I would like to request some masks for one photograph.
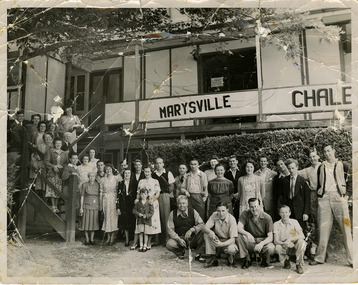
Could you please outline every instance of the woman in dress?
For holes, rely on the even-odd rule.
[[[33,138],[32,144],[34,148],[34,152],[31,155],[31,165],[29,175],[30,179],[32,180],[36,178],[36,180],[34,181],[35,185],[35,190],[42,192],[41,190],[44,189],[41,178],[38,176],[36,177],[36,171],[41,170],[39,169],[44,168],[44,152],[39,151],[40,146],[44,144],[44,136],[46,129],[46,123],[42,121],[42,122],[38,123],[37,127],[37,131]]]
[[[105,170],[106,176],[102,180],[100,187],[100,209],[103,209],[104,218],[102,226],[102,230],[107,233],[107,237],[106,244],[113,245],[115,237],[115,233],[118,229],[118,216],[116,206],[117,194],[118,184],[123,178],[119,175],[113,175],[114,168],[110,165],[106,165]]]
[[[238,183],[238,192],[235,198],[239,197],[240,201],[240,214],[245,210],[249,210],[248,200],[251,198],[258,198],[260,201],[260,206],[263,210],[262,202],[262,198],[265,194],[264,184],[261,180],[260,177],[254,174],[254,162],[252,159],[248,159],[245,163],[244,166],[246,173],[246,175],[239,178]]]
[[[81,189],[81,198],[80,215],[83,216],[82,222],[82,226],[81,230],[85,231],[85,236],[86,240],[84,244],[86,245],[90,244],[93,245],[95,244],[94,239],[94,235],[95,231],[99,230],[99,214],[98,216],[99,208],[99,196],[100,186],[96,179],[96,173],[91,171],[88,175],[88,182],[83,183]]]
[[[160,186],[158,180],[152,178],[152,174],[151,165],[144,167],[144,172],[145,178],[139,181],[138,186],[137,198],[135,202],[136,204],[139,200],[139,189],[148,189],[148,194],[150,198],[151,203],[153,203],[154,211],[151,222],[151,226],[148,226],[147,234],[149,235],[148,239],[147,250],[151,250],[151,240],[153,235],[161,233],[160,215],[159,210],[159,204],[158,200],[160,193]],[[133,244],[131,248],[133,250],[136,248],[137,244]]]
[[[89,149],[89,163],[95,168],[97,168],[97,162],[100,160],[96,158],[95,159],[96,154],[96,150],[94,148],[90,148],[92,149]]]
[[[130,169],[126,169],[123,173],[124,180],[119,183],[118,187],[117,204],[117,208],[119,216],[118,219],[118,223],[119,229],[124,231],[125,235],[125,247],[129,246],[129,232],[134,230],[133,226],[135,219],[133,212],[134,202],[135,198],[132,194],[130,190],[131,173]]]
[[[209,218],[216,210],[216,205],[220,202],[226,202],[229,207],[229,213],[233,215],[233,211],[232,202],[231,202],[234,189],[233,183],[229,180],[224,177],[225,171],[225,167],[221,164],[217,164],[215,167],[215,171],[216,177],[208,182],[209,205],[208,216]]]
[[[79,180],[79,189],[84,182],[88,182],[88,173],[92,172],[96,172],[96,167],[93,167],[93,164],[90,164],[89,161],[89,157],[86,153],[82,158],[82,164],[78,166]]]
[[[72,114],[72,107],[68,107],[65,111],[65,115],[64,115],[58,119],[57,123],[60,131],[62,135],[66,132],[70,132],[72,135],[70,143],[72,143],[76,138],[76,128],[83,127],[83,125],[81,125],[81,122],[78,116]],[[76,146],[73,146],[74,151],[78,151],[77,150]]]
[[[63,167],[68,163],[68,152],[61,150],[62,145],[62,141],[59,137],[54,140],[54,148],[49,150],[46,154],[44,159],[44,163],[48,171],[47,175],[47,179],[60,191],[62,191],[62,181],[60,178],[62,174]],[[59,212],[57,205],[59,196],[55,192],[50,185],[46,185],[46,190],[45,197],[51,198],[52,209],[55,213]]]

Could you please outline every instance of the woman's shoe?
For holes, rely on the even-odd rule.
[[[148,245],[147,248],[147,250],[151,250],[151,245]]]
[[[89,241],[85,241],[84,244],[85,245],[89,245],[91,243]]]
[[[137,245],[133,245],[135,246],[131,246],[130,250],[134,250],[139,246]]]
[[[142,252],[146,252],[147,251],[147,247],[145,246],[144,245]]]
[[[96,244],[95,241],[90,241],[91,246],[92,245],[95,245]]]
[[[138,251],[141,252],[143,252],[143,246],[141,246]]]
[[[129,243],[125,243],[125,247],[128,247],[129,245]]]

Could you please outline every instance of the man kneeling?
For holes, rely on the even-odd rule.
[[[286,269],[290,269],[291,265],[290,266],[289,255],[296,255],[296,269],[299,274],[303,274],[304,255],[306,244],[304,240],[304,235],[302,229],[297,220],[289,218],[291,213],[290,208],[286,205],[282,205],[279,210],[279,213],[282,219],[274,223],[274,236],[275,252],[279,255],[279,259]]]
[[[178,209],[174,209],[170,214],[168,219],[167,228],[169,238],[166,244],[167,249],[171,251],[176,254],[179,259],[183,259],[185,252],[185,248],[196,248],[197,253],[198,253],[195,257],[195,259],[201,262],[205,262],[201,255],[204,251],[204,247],[203,232],[200,230],[203,228],[204,224],[200,216],[197,211],[191,208],[188,208],[188,199],[185,195],[180,195],[177,200]]]
[[[205,243],[206,250],[206,254],[211,256],[212,258],[206,267],[218,266],[217,254],[219,254],[223,251],[227,255],[228,261],[228,266],[236,267],[234,264],[234,258],[236,253],[238,249],[235,243],[235,239],[238,235],[236,221],[234,217],[228,211],[228,207],[227,203],[223,202],[219,202],[216,206],[216,212],[214,212],[208,220],[203,228]]]
[[[238,224],[238,229],[239,237],[237,238],[237,242],[240,254],[240,258],[246,258],[242,268],[247,270],[251,265],[251,260],[250,253],[260,254],[262,260],[260,265],[263,267],[268,267],[269,265],[271,255],[274,253],[273,236],[272,232],[273,230],[273,225],[272,218],[259,207],[261,201],[256,198],[252,198],[248,199],[249,209],[241,213]]]

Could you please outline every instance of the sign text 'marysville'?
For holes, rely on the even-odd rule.
[[[200,100],[192,100],[192,101],[175,104],[164,106],[159,108],[160,119],[170,118],[185,115],[190,113],[192,114],[210,111],[227,108],[230,108],[231,106],[229,102],[230,95],[223,95],[220,99],[217,95],[217,97],[198,99]]]

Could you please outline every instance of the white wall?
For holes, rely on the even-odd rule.
[[[179,96],[183,95],[198,94],[198,86],[197,63],[193,57],[190,53],[192,51],[192,47],[183,47],[181,48],[172,49],[172,96]]]
[[[124,101],[133,100],[135,100],[135,96],[136,92],[135,87],[135,55],[131,55],[133,56],[126,56],[124,57],[123,76],[123,88],[124,86],[123,97]]]
[[[44,56],[40,56],[28,60],[30,66],[27,66],[26,77],[25,102],[25,118],[30,119],[32,114],[38,113],[42,115],[42,117],[50,111],[50,109],[54,104],[54,99],[58,94],[63,100],[65,92],[65,84],[66,68],[65,64],[51,58],[48,59],[48,74],[46,79],[46,74],[47,58]],[[46,87],[47,89],[47,100],[45,100],[46,96]],[[47,81],[47,87],[45,86]]]
[[[301,85],[300,59],[298,57],[294,60],[289,60],[285,58],[285,52],[282,50],[278,51],[276,47],[268,46],[261,49],[262,58],[263,80],[263,87],[266,88],[284,87]],[[295,62],[298,64],[296,66]]]
[[[54,98],[57,96],[64,98],[65,94],[65,90],[66,70],[66,65],[56,60],[49,58],[48,65],[48,84],[47,93],[46,112],[50,112],[50,108],[54,105]]]
[[[200,53],[207,53],[225,50],[233,50],[238,49],[251,47],[255,47],[255,38],[251,38],[247,40],[245,39],[225,42],[208,44],[200,45]]]
[[[30,120],[32,114],[38,113],[42,115],[42,118],[45,111],[45,92],[46,72],[46,61],[47,61],[45,56],[38,57],[32,58],[28,60],[28,64],[26,70],[26,76],[25,99],[25,119]]]
[[[146,66],[145,64],[146,88],[146,92],[145,97],[146,99],[170,96],[170,89],[169,54],[169,48],[168,50],[164,50],[146,53],[145,56]]]
[[[122,58],[123,57],[119,56],[115,58],[105,59],[101,60],[93,61],[92,66],[92,71],[101,70],[106,70],[110,69],[121,68],[122,66]]]
[[[320,41],[317,32],[313,30],[306,30],[307,46],[307,53],[309,72],[309,84],[323,84],[336,83],[341,77],[341,70],[340,61],[339,46],[338,42],[328,43],[324,40]]]

